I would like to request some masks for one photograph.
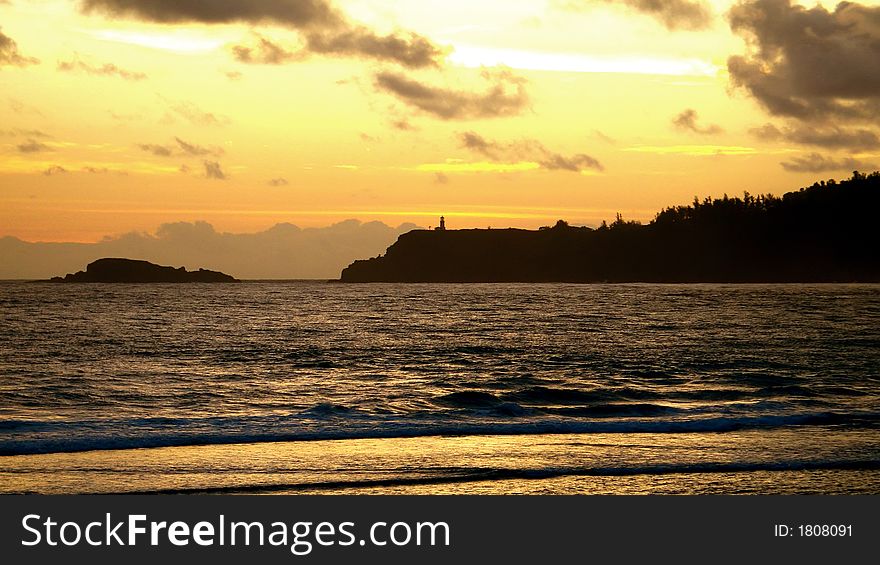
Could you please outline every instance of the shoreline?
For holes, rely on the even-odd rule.
[[[0,473],[3,494],[19,493],[64,494],[176,494],[385,493],[446,492],[463,494],[550,490],[555,494],[584,494],[589,485],[604,493],[628,493],[633,487],[652,494],[698,492],[721,494],[741,491],[757,493],[880,493],[880,460],[869,449],[880,440],[880,429],[792,428],[715,433],[650,434],[568,434],[517,436],[444,436],[408,438],[332,440],[193,446],[11,456],[3,457],[4,468]],[[793,441],[801,442],[795,453],[790,449]]]

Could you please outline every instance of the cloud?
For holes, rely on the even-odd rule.
[[[789,161],[780,163],[785,170],[791,172],[802,172],[817,173],[842,170],[847,170],[851,171],[860,170],[873,170],[877,169],[877,165],[872,163],[868,163],[849,157],[837,160],[830,157],[825,157],[815,152],[803,157],[794,157]]]
[[[407,119],[403,118],[404,119],[398,119],[392,120],[391,125],[393,128],[402,131],[413,131],[417,128],[410,123]]]
[[[289,184],[288,180],[284,178],[275,178],[268,181],[268,185],[275,187],[286,186]]]
[[[506,152],[506,149],[496,142],[488,140],[475,132],[470,131],[459,134],[461,146],[472,151],[495,160],[500,159],[502,154]]]
[[[388,35],[379,35],[366,27],[349,22],[328,0],[217,0],[210,2],[198,0],[81,0],[81,11],[88,13],[96,12],[115,17],[127,17],[159,23],[196,22],[210,24],[244,23],[255,24],[272,24],[296,30],[304,36],[303,52],[290,52],[262,36],[255,47],[240,45],[231,47],[235,58],[244,63],[277,64],[301,60],[305,54],[314,54],[372,59],[397,63],[408,68],[438,67],[445,53],[426,38],[414,33],[395,33]]]
[[[131,121],[139,119],[142,117],[138,114],[122,114],[115,112],[111,110],[107,112],[113,120],[120,121]]]
[[[748,49],[745,56],[733,56],[728,59],[728,69],[733,85],[744,89],[771,114],[803,121],[816,122],[838,121],[875,122],[880,113],[880,7],[870,7],[852,2],[840,2],[832,12],[820,5],[809,8],[794,4],[789,0],[746,0],[733,6],[728,15],[731,29],[746,38]]]
[[[587,169],[593,169],[599,171],[604,170],[604,167],[594,158],[588,155],[582,154],[578,154],[570,156],[564,156],[559,154],[547,152],[543,158],[538,160],[539,165],[543,168],[550,170],[557,170],[575,172],[580,172]]]
[[[680,145],[654,146],[640,145],[625,148],[621,150],[628,152],[649,153],[661,155],[679,155],[715,157],[720,156],[732,156],[755,155],[760,152],[752,147],[736,146],[710,145]]]
[[[362,26],[354,26],[342,32],[315,32],[307,34],[307,48],[309,52],[317,54],[363,58],[394,62],[408,68],[417,68],[438,67],[447,51],[436,46],[423,36],[412,33],[381,36]]]
[[[260,35],[257,35],[257,42],[255,46],[235,45],[231,47],[234,58],[240,62],[248,64],[260,64],[277,65],[295,61],[302,61],[305,57],[305,53],[289,51],[279,45]]]
[[[100,13],[107,16],[132,18],[164,24],[187,23],[227,24],[231,23],[272,24],[299,29],[317,26],[340,26],[344,21],[341,15],[325,0],[217,0],[210,1],[200,0],[80,0],[80,9],[85,14]]]
[[[138,147],[142,150],[151,153],[156,156],[163,157],[170,157],[174,154],[171,147],[153,144],[139,144]]]
[[[716,124],[712,124],[701,127],[698,123],[698,113],[693,109],[688,108],[683,111],[672,120],[673,125],[679,129],[685,130],[704,135],[713,135],[723,133],[724,129]]]
[[[43,171],[43,175],[47,176],[51,176],[61,174],[66,174],[68,171],[60,165],[55,165],[50,167]]]
[[[713,17],[713,13],[709,4],[701,0],[571,0],[565,6],[570,9],[581,10],[590,5],[601,2],[623,5],[632,10],[646,14],[658,20],[669,30],[702,30],[710,27]]]
[[[425,38],[416,34],[380,36],[362,26],[356,26],[344,31],[315,32],[306,34],[305,45],[295,51],[289,50],[258,34],[256,44],[252,46],[244,45],[235,45],[231,48],[234,58],[242,63],[275,65],[303,61],[311,54],[365,58],[394,62],[410,68],[437,67],[445,51],[438,48]]]
[[[220,164],[215,161],[207,161],[206,159],[203,163],[205,170],[205,174],[206,178],[216,180],[227,180],[227,176],[222,169]]]
[[[23,136],[31,138],[40,138],[44,139],[51,138],[52,136],[40,130],[19,128],[15,128],[10,130],[0,130],[0,134],[8,136]]]
[[[188,142],[178,137],[174,137],[176,145],[142,144],[137,145],[139,148],[156,156],[162,157],[183,156],[196,156],[200,157],[207,156],[213,156],[218,157],[224,154],[224,150],[219,147],[206,147]]]
[[[7,99],[10,109],[15,113],[21,115],[35,115],[44,116],[44,114],[37,108],[14,98],[9,98]]]
[[[87,166],[82,169],[82,171],[91,174],[106,174],[112,171],[105,167],[99,168]]]
[[[189,155],[198,156],[220,156],[224,154],[224,150],[219,147],[210,148],[187,142],[178,137],[174,137],[175,140],[183,152]]]
[[[833,150],[842,149],[861,150],[880,148],[880,137],[875,132],[865,129],[845,129],[835,126],[820,129],[804,125],[787,126],[780,129],[772,124],[768,123],[760,127],[750,129],[749,133],[759,139],[770,141],[783,140],[804,145],[818,146]]]
[[[593,136],[607,144],[614,145],[618,142],[615,139],[598,130],[593,130]]]
[[[111,63],[107,63],[100,66],[94,66],[77,59],[69,61],[59,61],[57,67],[57,71],[68,72],[82,71],[88,74],[103,76],[113,76],[132,81],[139,81],[147,78],[146,73],[130,71],[119,67]]]
[[[30,65],[38,64],[39,60],[35,58],[22,55],[18,49],[17,43],[11,38],[0,31],[0,66],[8,65],[22,67]]]
[[[550,151],[542,144],[535,140],[524,140],[512,143],[500,143],[496,141],[486,139],[477,133],[470,131],[459,134],[461,146],[473,152],[481,155],[495,162],[507,163],[522,162],[535,162],[543,169],[559,171],[581,172],[590,169],[601,171],[605,169],[598,160],[591,156],[584,154],[578,154],[567,156]]]
[[[166,101],[171,112],[194,125],[209,126],[224,126],[230,124],[230,119],[226,116],[205,111],[200,108],[191,102],[185,101]]]
[[[46,151],[50,151],[52,149],[45,144],[37,141],[33,139],[29,139],[25,142],[17,145],[16,148],[19,152],[24,153],[33,153]]]
[[[493,72],[485,71],[482,76],[491,83],[487,91],[476,93],[427,85],[397,73],[381,72],[375,76],[375,84],[378,89],[393,95],[406,104],[442,120],[459,120],[493,118],[517,115],[529,106],[529,99],[525,87],[525,79],[516,76],[507,70]]]
[[[343,268],[355,260],[379,255],[402,234],[417,227],[411,223],[392,227],[380,222],[362,223],[354,219],[328,226],[316,228],[301,228],[291,224],[279,224],[258,233],[221,233],[205,222],[164,224],[153,233],[131,233],[106,238],[96,243],[29,243],[10,237],[0,237],[0,279],[30,278],[46,278],[80,270],[88,263],[102,257],[127,257],[147,260],[163,265],[184,266],[191,270],[201,268],[219,270],[243,279],[337,279]]]

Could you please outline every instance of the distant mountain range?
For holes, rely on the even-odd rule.
[[[573,227],[560,220],[555,226],[534,231],[513,229],[491,230],[415,230],[400,236],[383,256],[355,262],[342,271],[341,280],[347,282],[880,282],[880,236],[877,227],[880,214],[880,173],[863,174],[855,172],[850,180],[821,182],[780,197],[770,195],[695,199],[691,205],[666,208],[647,225],[618,218],[611,224],[597,228]]]
[[[417,228],[413,223],[392,227],[380,222],[363,222],[348,220],[327,227],[315,228],[301,228],[291,224],[278,224],[267,230],[255,233],[224,233],[204,222],[183,222],[162,224],[154,234],[135,232],[106,238],[94,243],[50,242],[28,242],[12,237],[0,237],[0,279],[46,279],[60,273],[72,272],[99,258],[112,257],[135,258],[166,265],[183,265],[190,269],[202,267],[235,274],[243,279],[336,279],[343,268],[357,258],[372,256],[384,250],[402,234]]]

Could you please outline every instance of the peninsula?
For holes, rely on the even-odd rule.
[[[53,277],[49,282],[66,283],[226,283],[241,282],[231,276],[220,272],[201,269],[197,271],[188,271],[182,267],[176,269],[169,266],[161,266],[145,261],[120,258],[103,258],[90,263],[84,271],[80,271],[74,274],[68,274],[64,277]]]
[[[824,181],[780,197],[770,195],[695,199],[691,205],[666,208],[647,225],[621,219],[595,229],[570,226],[561,220],[554,226],[532,231],[516,229],[416,230],[403,235],[380,257],[355,262],[342,271],[341,282],[823,282],[880,282],[880,232],[876,227],[876,215],[880,207],[880,172],[867,175],[856,172],[847,181]]]

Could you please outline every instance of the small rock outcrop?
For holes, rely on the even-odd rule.
[[[103,258],[90,263],[85,270],[62,277],[53,277],[50,282],[67,283],[228,283],[241,282],[231,276],[220,272],[201,269],[197,271],[187,271],[184,267],[177,268],[157,265],[147,261],[118,258]]]

